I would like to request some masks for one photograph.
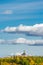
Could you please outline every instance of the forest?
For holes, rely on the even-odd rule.
[[[10,57],[6,57],[0,58],[0,65],[43,65],[43,56],[8,56]]]

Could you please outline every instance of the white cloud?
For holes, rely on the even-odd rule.
[[[30,35],[35,36],[43,36],[43,24],[36,24],[32,26],[25,26],[21,24],[19,26],[15,27],[7,27],[4,29],[2,30],[5,32],[11,32],[9,33],[13,32],[11,33],[17,32],[15,33],[20,33],[28,35],[32,36]]]
[[[23,44],[34,45],[43,45],[43,40],[30,40],[23,38],[16,38],[18,39],[8,40],[4,40],[0,39],[0,44],[3,44],[1,43],[6,44]]]
[[[13,11],[11,10],[5,10],[5,11],[0,14],[13,14]]]
[[[17,53],[14,55],[19,56],[17,55],[21,56],[21,53]]]
[[[0,42],[1,44],[5,43],[5,40],[1,39],[0,38]]]
[[[19,38],[14,41],[17,43],[25,43],[26,40],[27,42],[27,40],[23,38]]]
[[[30,44],[34,44],[34,40],[28,40],[24,38],[19,38],[15,40],[15,43],[19,43]]]
[[[16,27],[7,27],[3,30],[7,32],[12,32],[16,31]]]

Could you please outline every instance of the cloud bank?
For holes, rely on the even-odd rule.
[[[16,38],[18,39],[8,40],[4,40],[0,39],[0,44],[22,44],[33,45],[43,45],[43,40],[30,40],[23,38]]]
[[[18,25],[20,26],[14,27],[9,27],[9,26],[5,28],[2,30],[1,31],[9,33],[19,33],[17,34],[21,33],[24,34],[31,36],[43,36],[43,24],[37,24],[30,26],[26,26],[22,24]]]

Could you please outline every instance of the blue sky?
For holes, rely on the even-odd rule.
[[[43,23],[43,1],[41,0],[25,0],[19,1],[21,0],[14,0],[16,1],[12,0],[1,0],[0,3],[0,28],[3,28],[7,26],[15,26],[21,24],[27,25],[31,25],[39,23]],[[8,10],[8,15],[7,13]]]
[[[0,0],[0,39],[3,39],[3,40],[12,40],[12,39],[24,38],[29,40],[43,40],[43,34],[42,33],[43,33],[43,0]],[[23,33],[22,34],[19,34],[18,32],[22,32],[17,30],[18,32],[14,31],[14,32],[16,32],[16,33],[8,33],[8,30],[9,30],[9,32],[12,32],[12,30],[10,31],[11,28],[10,27],[14,27],[14,28],[16,27],[18,29],[18,27],[23,27],[24,28],[25,26],[27,27],[28,25],[30,28],[29,29],[30,29],[30,31],[26,30],[24,35],[24,30],[21,29],[20,30],[22,30]],[[6,30],[5,31],[6,27],[8,27],[7,33],[6,33]],[[37,28],[37,30],[35,30],[35,33],[34,33],[34,30],[32,28],[35,28],[36,29]],[[37,26],[39,26],[39,28],[37,28]],[[4,32],[1,31],[2,29]],[[36,25],[36,24],[39,24],[39,25]],[[21,26],[21,24],[23,25]],[[32,26],[32,28],[30,26]],[[34,26],[36,26],[34,27]],[[8,26],[9,26],[9,27]],[[35,28],[36,27],[36,28]],[[13,28],[12,29],[13,29]],[[32,29],[32,30],[31,30]],[[28,32],[27,32],[28,31]],[[29,32],[29,33],[28,32]],[[32,32],[32,33],[31,33]],[[39,32],[40,32],[40,33]],[[17,34],[16,34],[17,33]],[[30,33],[31,33],[31,34]],[[38,33],[39,33],[39,34]],[[27,35],[26,35],[27,34]]]
[[[28,26],[26,25],[30,26],[29,25],[31,26],[36,24],[40,24],[43,23],[43,0],[20,0],[22,1],[18,0],[0,0],[0,29],[3,29],[8,26],[12,27],[15,26],[19,26],[21,24]],[[6,34],[5,33],[1,33],[0,38],[7,38]],[[9,37],[10,35],[12,36],[12,34],[8,34],[9,36],[8,36],[10,40],[11,37]],[[5,35],[5,37],[2,36]],[[25,34],[24,37],[26,37]],[[13,35],[15,35],[14,33]],[[19,38],[19,35],[18,36]],[[15,37],[14,36],[14,38],[15,38]],[[39,38],[39,37],[38,36],[38,38]]]

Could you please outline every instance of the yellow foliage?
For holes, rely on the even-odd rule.
[[[20,56],[13,56],[13,60],[12,57],[10,57],[0,58],[0,65],[43,65],[43,57],[34,57],[30,56],[32,57],[26,56],[28,57]]]

